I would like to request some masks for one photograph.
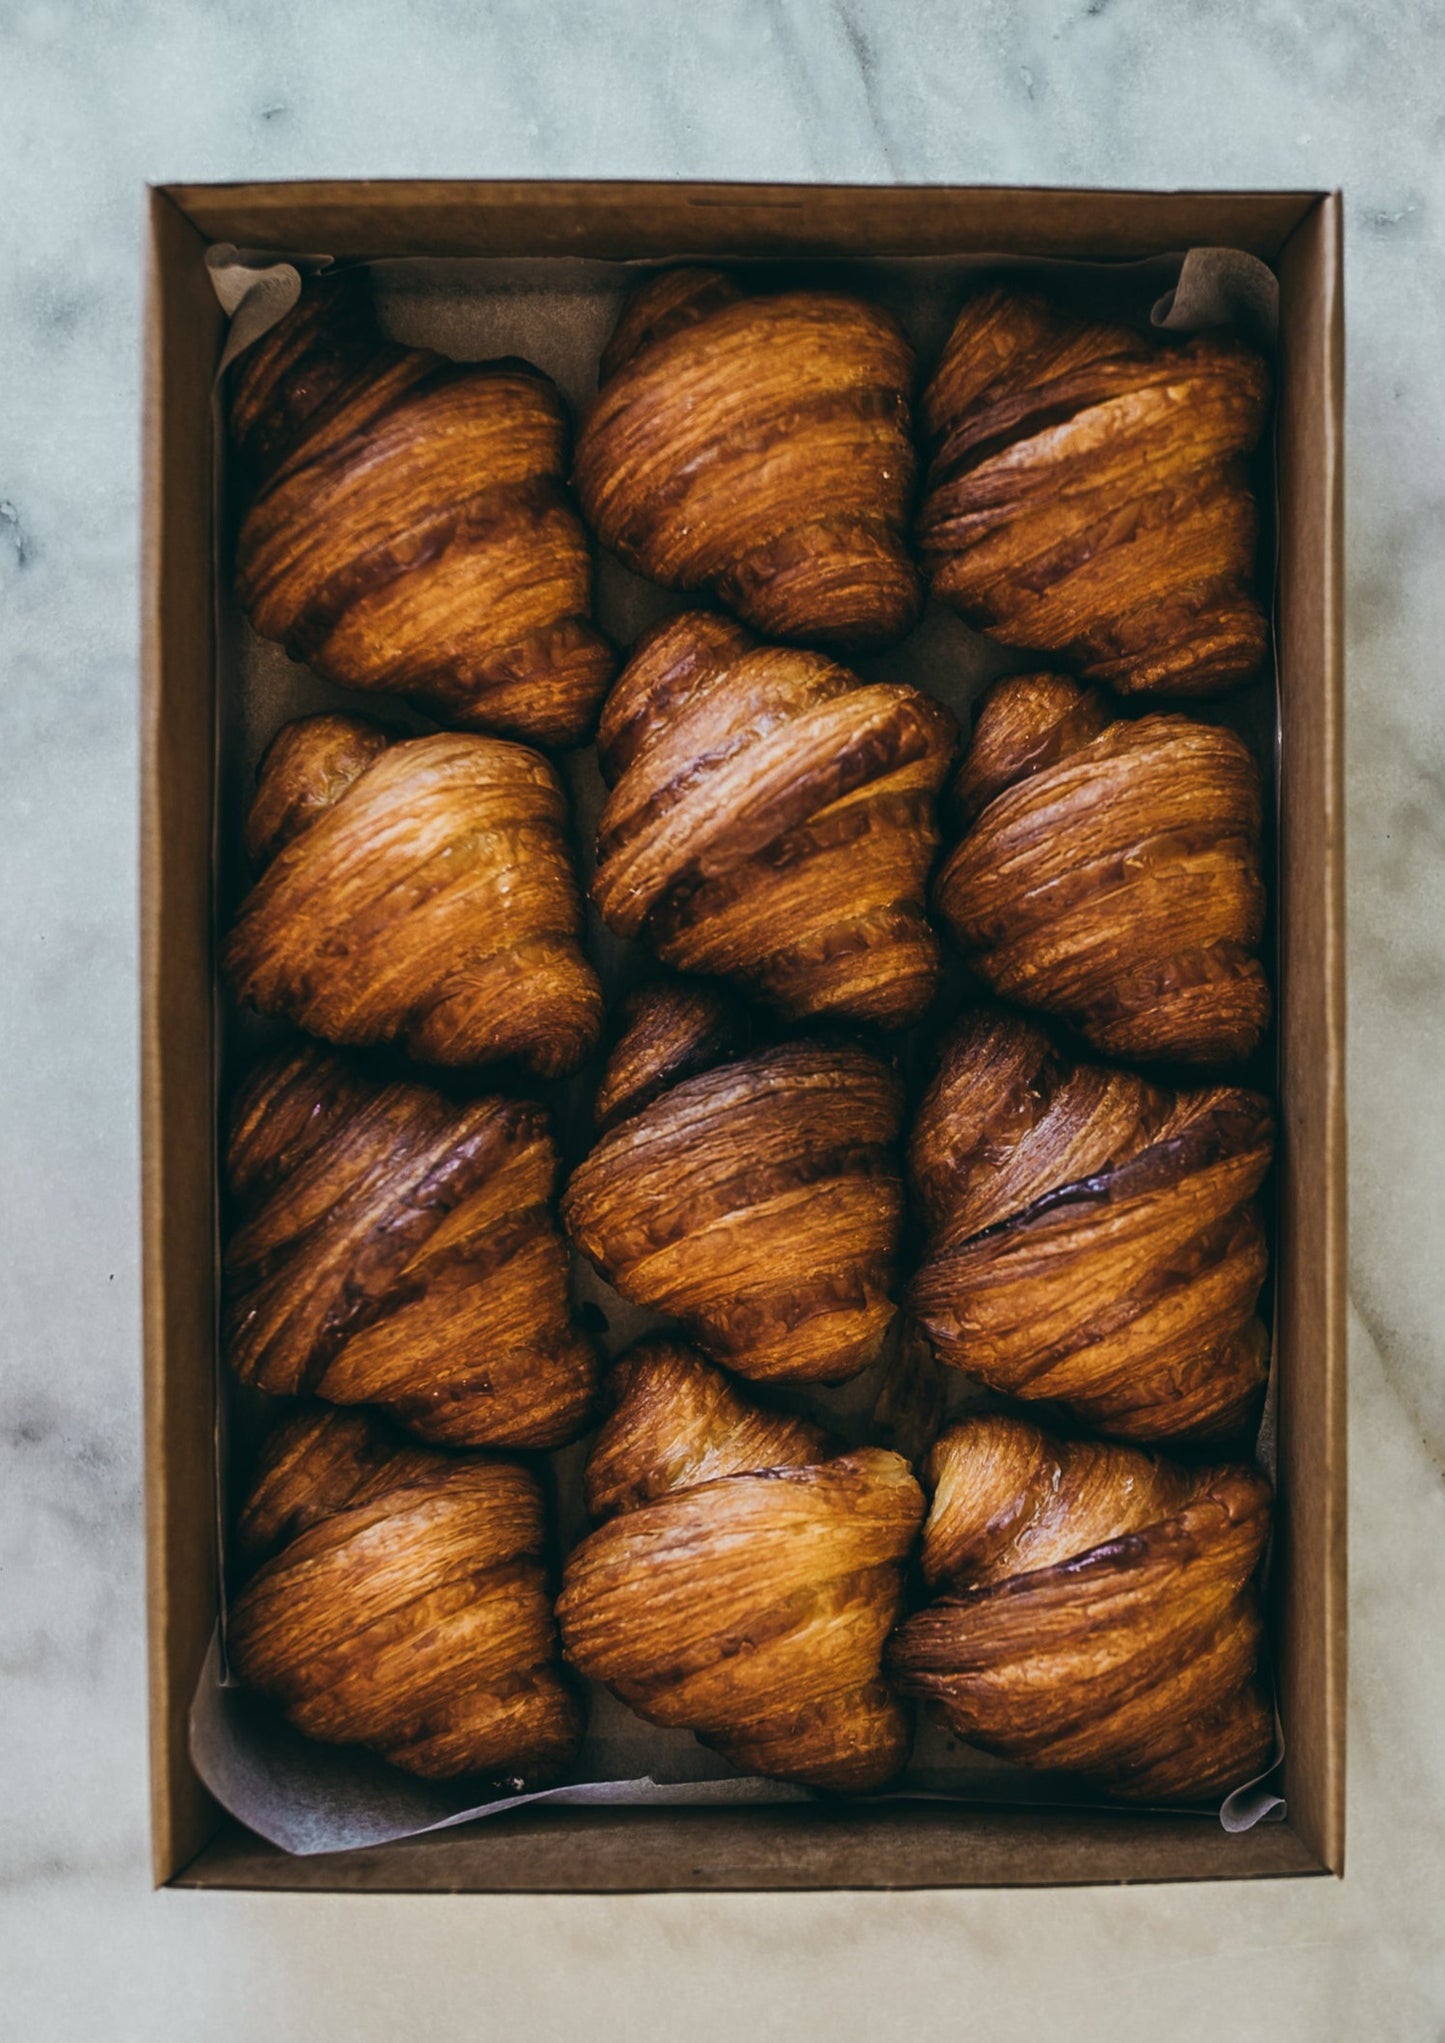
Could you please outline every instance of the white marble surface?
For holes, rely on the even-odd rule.
[[[1445,691],[1438,666],[1445,629],[1445,167],[1440,116],[1445,20],[1438,1],[1136,0],[838,0],[574,0],[344,0],[311,9],[276,0],[133,0],[128,7],[4,0],[0,19],[0,812],[4,1356],[0,1398],[0,2028],[31,2040],[370,2037],[945,2036],[1437,2038],[1445,2033],[1445,1642],[1439,1624],[1445,1578],[1445,1234]],[[135,1030],[136,557],[141,183],[148,178],[601,173],[886,180],[1344,186],[1348,199],[1352,1130],[1352,1678],[1349,1872],[1346,1881],[1013,1894],[549,1900],[152,1897],[146,1869],[139,1477]]]

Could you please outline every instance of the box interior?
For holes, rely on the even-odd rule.
[[[148,1457],[156,1878],[185,1884],[517,1889],[914,1885],[1217,1877],[1339,1869],[1342,1845],[1342,1060],[1339,918],[1338,206],[1321,196],[777,190],[759,187],[341,185],[177,189],[153,193],[147,454],[144,1048]],[[1280,1251],[1277,1258],[1280,1512],[1275,1605],[1290,1821],[1233,1838],[1194,1817],[926,1805],[524,1813],[424,1839],[298,1862],[224,1819],[190,1770],[186,1708],[215,1615],[213,1023],[210,966],[216,665],[211,616],[211,379],[223,322],[203,272],[205,245],[214,240],[350,255],[847,257],[989,253],[1134,259],[1197,243],[1242,246],[1275,262],[1280,278],[1279,563],[1281,1028],[1285,1039]]]

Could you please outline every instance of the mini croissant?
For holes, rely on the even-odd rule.
[[[366,1745],[396,1766],[430,1779],[478,1774],[528,1787],[544,1787],[569,1765],[581,1743],[582,1706],[560,1667],[545,1564],[546,1527],[541,1483],[530,1471],[507,1461],[396,1446],[369,1415],[305,1409],[282,1423],[242,1523],[279,1547],[231,1606],[225,1637],[231,1665],[244,1683],[273,1698],[298,1730],[330,1743]]]
[[[811,289],[759,295],[715,269],[681,269],[658,275],[632,293],[601,361],[599,393],[578,434],[576,482],[586,516],[607,546],[633,571],[674,589],[712,590],[722,603],[769,637],[814,641],[843,651],[873,648],[903,636],[918,616],[922,591],[906,540],[916,468],[911,432],[912,348],[891,315],[850,296]]]
[[[650,1342],[623,1359],[610,1386],[618,1401],[588,1464],[587,1486],[593,1510],[615,1514],[571,1553],[557,1610],[567,1659],[652,1723],[689,1728],[741,1770],[842,1792],[877,1789],[901,1769],[909,1752],[909,1718],[880,1677],[880,1654],[901,1602],[902,1568],[921,1522],[924,1498],[902,1456],[872,1448],[824,1462],[818,1430],[798,1420],[758,1413],[711,1364],[672,1343]]]
[[[748,1378],[841,1381],[876,1359],[895,1309],[890,1294],[902,1221],[903,1190],[896,1150],[902,1111],[901,1089],[894,1073],[880,1059],[852,1045],[796,1042],[769,1048],[679,1082],[611,1125],[571,1177],[561,1206],[570,1238],[624,1298],[674,1317],[702,1347]],[[614,1058],[631,1054],[626,1035]]]
[[[1073,1061],[1038,1026],[1000,1010],[968,1015],[951,1033],[913,1128],[909,1172],[931,1239],[906,1301],[940,1358],[1010,1396],[1061,1401],[1086,1425],[1129,1438],[1222,1437],[1239,1431],[1256,1403],[1266,1374],[1267,1337],[1254,1309],[1267,1264],[1264,1231],[1255,1197],[1273,1155],[1273,1121],[1267,1102],[1255,1093],[1222,1086],[1174,1093],[1119,1069]]]
[[[592,1346],[569,1320],[567,1252],[552,1215],[557,1161],[545,1112],[533,1103],[492,1096],[457,1102],[428,1084],[375,1078],[351,1060],[309,1044],[259,1066],[237,1100],[226,1158],[229,1184],[239,1215],[225,1255],[225,1335],[229,1360],[243,1381],[273,1395],[310,1394],[339,1404],[374,1403],[421,1438],[460,1445],[551,1447],[576,1436],[589,1418],[597,1370]]]
[[[359,271],[311,279],[294,309],[241,359],[232,387],[230,422],[252,490],[236,548],[238,593],[256,629],[338,685],[409,695],[442,720],[554,746],[579,743],[588,733],[613,669],[613,653],[589,619],[591,565],[585,532],[563,489],[568,431],[562,400],[547,376],[515,358],[470,365],[386,341]]]
[[[940,951],[923,909],[927,879],[938,841],[934,801],[948,771],[957,731],[947,710],[906,685],[865,684],[820,654],[759,645],[732,620],[693,612],[662,624],[640,641],[604,710],[598,745],[604,772],[615,782],[599,822],[594,898],[612,930],[644,942],[673,967],[728,978],[793,1018],[824,1015],[900,1028],[920,1018],[937,985]]]
[[[886,1661],[900,1692],[940,1705],[950,1727],[966,1741],[1016,1763],[1092,1775],[1116,1795],[1151,1802],[1196,1801],[1223,1794],[1262,1772],[1273,1748],[1273,1717],[1255,1673],[1263,1629],[1252,1580],[1269,1530],[1270,1487],[1259,1471],[1241,1466],[1185,1469],[1134,1448],[1084,1441],[1059,1442],[1021,1418],[976,1416],[950,1428],[935,1445],[928,1473],[933,1495],[924,1534],[923,1574],[946,1593],[901,1626]]]
[[[919,537],[934,594],[972,624],[1011,644],[1062,655],[1086,675],[1119,691],[1206,696],[1250,679],[1262,665],[1268,628],[1253,586],[1258,514],[1245,463],[1262,435],[1270,378],[1263,358],[1231,340],[1208,334],[1168,347],[1124,327],[1074,318],[1014,289],[986,289],[963,308],[922,404],[931,451]]]
[[[263,758],[247,830],[248,850],[263,870],[222,949],[222,962],[239,1000],[332,1042],[359,1045],[399,1044],[421,1062],[471,1066],[515,1057],[541,1078],[573,1071],[598,1039],[603,1015],[602,991],[580,948],[581,903],[566,844],[567,804],[557,773],[537,752],[503,741],[459,733],[400,740],[362,719],[326,714],[283,725]]]
[[[1243,1059],[1257,1046],[1271,1011],[1268,985],[1257,955],[1266,912],[1260,853],[1262,798],[1259,770],[1243,741],[1231,731],[1175,714],[1114,721],[1100,696],[1056,675],[1005,678],[986,696],[954,789],[965,835],[944,862],[934,889],[937,909],[979,976],[1006,999],[1065,1018],[1105,1055],[1209,1064]]]

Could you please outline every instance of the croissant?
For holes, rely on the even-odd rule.
[[[398,1043],[422,1062],[468,1066],[516,1057],[540,1078],[575,1070],[601,1034],[602,991],[580,948],[581,903],[566,843],[567,805],[558,775],[538,753],[500,740],[445,733],[398,742],[361,718],[318,715],[282,726],[263,759],[247,828],[247,846],[263,870],[222,949],[222,963],[240,1000],[333,1042],[360,1045]]]
[[[533,1103],[492,1096],[457,1103],[429,1084],[376,1078],[352,1061],[309,1044],[259,1066],[236,1101],[225,1166],[238,1218],[225,1254],[225,1338],[229,1359],[243,1381],[273,1395],[309,1394],[338,1404],[374,1403],[421,1438],[453,1444],[548,1448],[576,1436],[590,1417],[596,1371],[594,1351],[569,1318],[567,1253],[552,1214],[557,1162],[545,1111]]]
[[[749,1018],[742,1004],[722,988],[678,980],[642,986],[623,998],[617,1009],[618,1030],[594,1102],[594,1116],[599,1133],[636,1113],[675,1084],[742,1054],[749,1047]]]
[[[957,730],[947,710],[905,685],[861,683],[821,654],[758,645],[739,625],[720,617],[691,613],[662,624],[640,641],[604,709],[598,744],[604,772],[615,783],[600,818],[593,895],[607,924],[679,969],[723,976],[795,1018],[822,1015],[901,1027],[920,1018],[937,985],[940,951],[923,909],[927,879],[938,841],[934,802],[951,760]]]
[[[392,1445],[367,1415],[307,1409],[284,1422],[242,1523],[280,1544],[231,1607],[226,1634],[229,1659],[241,1681],[274,1699],[298,1730],[326,1742],[369,1746],[395,1766],[432,1779],[482,1773],[528,1787],[544,1786],[567,1768],[581,1743],[581,1703],[561,1670],[544,1561],[546,1530],[542,1488],[533,1473],[512,1462]]]
[[[1255,1196],[1272,1158],[1274,1129],[1268,1103],[1257,1094],[1224,1086],[1175,1093],[1122,1070],[1073,1061],[1035,1024],[1007,1013],[981,1011],[965,1017],[950,1034],[912,1130],[909,1175],[931,1239],[906,1301],[940,1358],[1010,1396],[1060,1401],[1089,1426],[1129,1438],[1220,1437],[1239,1431],[1255,1405],[1266,1374],[1267,1338],[1254,1310],[1267,1265],[1264,1230]]]
[[[661,273],[632,292],[601,361],[599,394],[579,430],[576,484],[589,523],[629,569],[671,588],[710,591],[761,633],[853,651],[876,647],[901,637],[919,616],[922,588],[906,542],[916,471],[911,428],[913,349],[891,316],[850,296],[815,289],[755,294],[721,271],[698,268]]]
[[[1266,648],[1267,622],[1253,589],[1258,513],[1245,462],[1261,437],[1269,396],[1269,371],[1260,355],[1215,334],[1168,347],[1124,327],[1071,317],[1020,291],[994,287],[965,304],[923,399],[923,420],[931,451],[918,537],[934,594],[970,623],[1011,644],[1064,655],[1088,677],[1125,692],[1205,696],[1257,674]]]
[[[1056,675],[1005,678],[984,700],[954,791],[965,834],[942,864],[934,904],[974,969],[993,991],[1016,1003],[1062,1016],[1106,1055],[1203,1063],[1242,1060],[1257,1046],[1271,1012],[1268,984],[1256,955],[1266,915],[1260,856],[1262,797],[1259,770],[1243,741],[1231,731],[1175,714],[1113,721],[1100,696]]]
[[[803,1422],[759,1413],[729,1385],[722,1372],[675,1344],[654,1341],[623,1358],[611,1386],[618,1403],[588,1463],[586,1485],[594,1511],[616,1513],[577,1547],[567,1562],[557,1612],[567,1659],[655,1725],[687,1727],[742,1771],[844,1792],[876,1789],[901,1769],[909,1750],[909,1718],[880,1678],[880,1654],[901,1602],[903,1565],[923,1516],[923,1496],[903,1457],[874,1448],[822,1462],[819,1431]]]
[[[1126,1446],[1052,1439],[1026,1420],[988,1414],[952,1426],[935,1445],[927,1475],[933,1494],[924,1534],[923,1572],[944,1594],[900,1627],[886,1661],[900,1692],[935,1703],[958,1736],[1017,1764],[1074,1771],[1097,1779],[1116,1795],[1151,1802],[1196,1801],[1224,1793],[1263,1771],[1274,1747],[1272,1714],[1255,1672],[1263,1631],[1252,1578],[1269,1529],[1270,1487],[1258,1471],[1242,1466],[1187,1469]]]
[[[748,1378],[841,1381],[876,1359],[895,1309],[890,1294],[902,1220],[903,1190],[895,1148],[902,1115],[901,1087],[889,1066],[852,1045],[795,1042],[769,1048],[681,1081],[611,1126],[573,1174],[562,1199],[563,1222],[572,1240],[624,1298],[668,1314],[705,1349]],[[616,1056],[630,1054],[626,1036]]]
[[[410,696],[442,720],[554,746],[579,743],[588,733],[614,667],[611,649],[589,619],[591,568],[587,536],[563,489],[568,425],[561,397],[545,374],[516,358],[469,365],[386,341],[360,271],[310,280],[295,308],[242,358],[232,384],[231,423],[250,494],[237,544],[237,593],[256,630],[336,684]]]

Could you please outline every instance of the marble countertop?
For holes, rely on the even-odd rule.
[[[1440,110],[1445,14],[1435,1],[1103,0],[912,0],[552,0],[348,0],[310,11],[272,0],[136,0],[132,6],[17,0],[0,10],[0,857],[4,1338],[0,1391],[0,1982],[9,2032],[35,2043],[99,2035],[118,2043],[204,2031],[213,2043],[331,2037],[830,2037],[1105,2037],[1438,2038],[1445,2030],[1445,1633],[1445,1283],[1445,692],[1437,665],[1445,630],[1445,169]],[[1347,1879],[1103,1891],[544,1900],[151,1895],[147,1868],[140,1476],[136,1062],[137,535],[141,187],[145,180],[505,174],[1344,187],[1347,196],[1352,1297],[1350,1858]]]

